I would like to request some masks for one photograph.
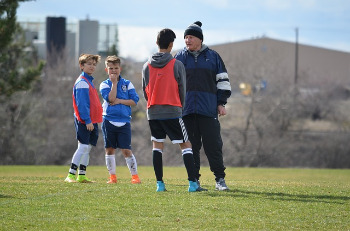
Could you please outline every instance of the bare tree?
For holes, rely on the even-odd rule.
[[[308,83],[312,83],[315,76],[307,70],[300,70],[299,77],[302,81],[298,85],[294,85],[293,75],[285,69],[281,63],[286,55],[275,49],[262,49],[263,45],[258,43],[248,52],[242,51],[238,54],[225,56],[228,71],[231,75],[232,82],[236,83],[234,89],[237,93],[230,98],[228,105],[229,114],[228,118],[221,118],[225,144],[225,162],[235,166],[317,166],[313,155],[318,155],[319,159],[325,157],[319,154],[323,148],[328,150],[333,147],[333,152],[330,156],[336,156],[337,165],[333,159],[332,166],[345,166],[340,159],[345,157],[350,148],[338,147],[339,142],[334,139],[334,136],[342,140],[336,133],[344,129],[344,127],[339,130],[322,133],[311,131],[307,128],[308,121],[318,119],[325,120],[334,125],[341,125],[337,122],[346,120],[337,107],[339,100],[332,100],[338,86],[331,82],[323,88],[310,89]],[[251,90],[245,97],[239,94],[239,83],[251,86]],[[266,89],[261,88],[261,81],[267,81]]]

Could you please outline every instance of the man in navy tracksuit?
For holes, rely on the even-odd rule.
[[[196,178],[199,179],[200,161],[200,150],[203,144],[204,150],[208,159],[211,171],[214,173],[216,182],[216,189],[222,191],[229,190],[225,182],[225,167],[223,163],[223,159],[222,148],[223,144],[220,132],[220,124],[218,120],[218,115],[222,116],[226,115],[225,105],[231,94],[231,87],[226,69],[224,63],[218,53],[203,44],[202,22],[197,21],[189,26],[185,31],[184,36],[186,47],[175,55],[176,59],[182,61],[186,70],[186,86],[187,84],[185,105],[183,113],[183,120],[186,126],[192,146],[196,169]]]

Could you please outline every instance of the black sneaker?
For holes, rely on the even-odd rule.
[[[204,188],[203,189],[200,185],[200,181],[198,180],[196,180],[198,186],[197,191],[208,191],[208,189]]]
[[[226,184],[225,181],[225,179],[224,178],[220,178],[216,183],[216,190],[221,191],[228,191],[229,189]]]

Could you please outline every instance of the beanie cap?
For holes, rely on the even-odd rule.
[[[186,35],[191,35],[196,37],[203,41],[203,37],[202,28],[201,30],[202,23],[200,21],[196,21],[187,28],[184,33],[184,37],[185,39]]]

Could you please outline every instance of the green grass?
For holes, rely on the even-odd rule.
[[[88,177],[97,181],[93,184],[70,184],[63,182],[68,170],[68,166],[0,166],[0,230],[350,230],[350,170],[308,169],[229,168],[228,167],[226,181],[232,191],[227,192],[218,192],[214,190],[214,178],[208,168],[203,168],[201,182],[204,187],[209,188],[209,192],[187,193],[188,184],[184,167],[164,167],[164,178],[168,192],[157,193],[153,168],[140,166],[139,174],[143,184],[131,186],[129,173],[126,167],[117,166],[118,183],[114,185],[106,184],[108,173],[104,166],[92,166],[88,168]]]

